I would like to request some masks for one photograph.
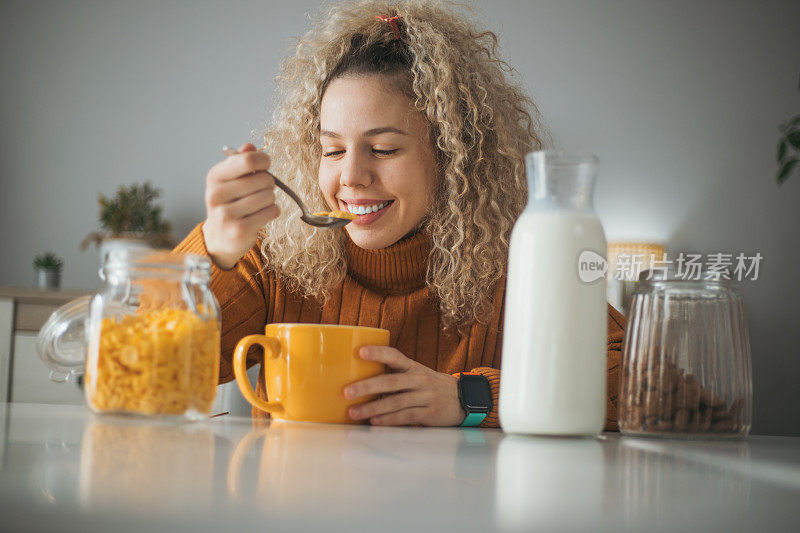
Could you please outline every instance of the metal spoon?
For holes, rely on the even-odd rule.
[[[312,226],[331,229],[343,227],[351,221],[350,219],[327,216],[313,214],[306,206],[300,197],[289,187],[279,179],[273,175],[275,185],[286,193],[298,206],[302,212],[301,220]],[[223,146],[222,152],[228,156],[239,154],[236,150],[228,146]]]

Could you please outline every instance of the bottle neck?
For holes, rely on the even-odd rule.
[[[575,211],[593,211],[592,202],[597,164],[597,158],[593,156],[574,156],[551,151],[538,151],[530,154],[526,157],[526,161],[529,190],[529,206],[536,208],[553,209]]]

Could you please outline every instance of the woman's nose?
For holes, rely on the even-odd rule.
[[[344,157],[341,168],[340,181],[340,185],[344,187],[366,187],[370,185],[372,181],[371,171],[368,166],[367,162],[357,154],[353,154],[353,151],[349,151]]]

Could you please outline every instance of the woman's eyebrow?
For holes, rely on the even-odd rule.
[[[384,133],[394,133],[404,135],[408,135],[405,131],[392,127],[380,127],[378,128],[374,128],[367,131],[362,134],[363,137],[368,137],[373,136]]]
[[[402,130],[392,127],[381,127],[368,130],[362,134],[362,137],[369,137],[377,135],[384,133],[394,133],[404,135],[408,135],[408,133]],[[319,131],[322,138],[322,136],[340,139],[342,136],[338,133],[332,131],[324,130]]]

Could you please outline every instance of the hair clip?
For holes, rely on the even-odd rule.
[[[390,24],[394,31],[396,41],[397,40],[401,40],[401,36],[398,24],[402,17],[398,16],[394,16],[390,17],[377,15],[376,18],[382,21]]]

